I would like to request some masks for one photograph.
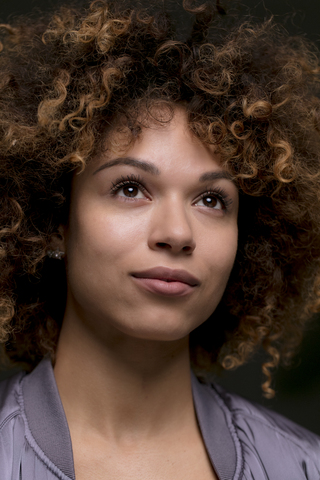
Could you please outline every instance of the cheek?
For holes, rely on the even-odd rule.
[[[207,261],[213,271],[218,271],[222,275],[229,276],[231,270],[236,256],[238,243],[238,235],[237,224],[231,225],[226,228],[219,230],[218,229],[210,236],[206,239],[204,248],[207,252]]]
[[[207,276],[206,287],[205,291],[208,298],[208,302],[213,302],[213,306],[214,308],[220,300],[224,292],[236,257],[238,241],[238,233],[236,223],[228,228],[217,231],[213,234],[202,240],[201,248],[204,253],[202,260],[206,266]]]
[[[104,210],[97,204],[86,206],[80,205],[74,205],[70,218],[68,233],[66,239],[66,247],[68,290],[71,296],[81,308],[88,309],[92,312],[105,301],[107,292],[116,298],[125,278],[126,269],[131,266],[130,261],[130,256],[137,245],[141,244],[142,233],[141,228],[137,229],[133,219],[120,217]]]
[[[72,216],[67,244],[69,260],[78,251],[77,257],[81,256],[82,260],[88,259],[88,261],[95,262],[107,257],[115,261],[125,253],[130,252],[135,244],[142,238],[143,232],[143,227],[141,224],[137,225],[133,218],[127,217],[120,217],[107,211],[100,211],[99,206],[88,209],[75,209]]]
[[[219,258],[219,262],[221,263],[221,269],[225,271],[226,276],[229,277],[232,268],[234,263],[237,251],[238,245],[238,233],[237,229],[233,229],[222,239]]]
[[[134,215],[120,215],[111,210],[107,210],[99,201],[91,204],[82,202],[78,206],[74,205],[70,219],[69,234],[67,238],[67,275],[70,294],[81,303],[104,302],[108,291],[112,297],[118,296],[122,286],[126,279],[127,271],[136,267],[137,260],[141,259],[141,249],[146,242],[145,237],[146,226],[142,219]]]

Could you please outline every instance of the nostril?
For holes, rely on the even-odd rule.
[[[158,247],[163,248],[171,248],[171,246],[167,243],[162,242],[158,242],[157,245]]]
[[[164,242],[157,242],[156,245],[158,248],[163,249],[167,249],[171,250],[173,246],[168,243]],[[181,248],[183,249],[179,250],[181,251],[189,253],[191,253],[193,250],[192,246],[187,245]]]

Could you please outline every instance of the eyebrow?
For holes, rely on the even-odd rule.
[[[92,174],[94,175],[103,170],[118,165],[129,165],[140,169],[148,173],[155,175],[159,175],[161,172],[156,166],[149,162],[131,157],[122,157],[113,160],[102,165]],[[211,172],[207,172],[202,174],[199,179],[199,183],[217,180],[222,179],[233,181],[232,176],[228,173],[224,171],[215,171]]]
[[[230,181],[233,182],[233,178],[232,177],[228,172],[222,171],[216,171],[212,172],[207,172],[201,175],[199,179],[200,182],[215,181],[213,180],[225,179]]]
[[[148,162],[134,158],[130,157],[121,157],[123,158],[118,158],[109,162],[106,163],[99,167],[93,174],[94,175],[103,170],[112,167],[116,165],[129,165],[140,169],[146,172],[154,175],[158,175],[160,174],[160,170],[154,165]]]

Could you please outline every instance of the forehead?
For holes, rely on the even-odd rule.
[[[227,187],[230,194],[237,196],[237,188],[228,172],[224,170],[218,153],[215,146],[202,143],[191,131],[188,122],[186,110],[180,109],[175,109],[173,117],[166,123],[152,122],[142,127],[139,135],[130,142],[122,141],[123,133],[121,128],[110,131],[105,141],[105,147],[87,166],[83,172],[74,176],[72,184],[72,196],[99,189],[105,189],[107,185],[112,184],[129,175],[135,175],[143,182],[149,182],[160,192],[170,192],[175,195],[190,194],[196,189],[212,188],[212,182],[222,182],[221,187]]]
[[[160,173],[169,169],[173,171],[181,171],[193,170],[195,173],[204,169],[221,168],[221,162],[216,146],[203,144],[190,130],[186,110],[180,107],[175,107],[173,111],[164,110],[157,107],[155,114],[151,119],[150,115],[139,120],[139,129],[130,128],[123,122],[118,123],[107,133],[103,147],[98,155],[89,163],[88,170],[93,172],[100,168],[104,163],[120,157],[125,158],[129,157],[144,160],[156,164]]]

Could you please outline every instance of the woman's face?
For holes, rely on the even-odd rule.
[[[220,166],[219,157],[188,132],[184,110],[176,109],[173,120],[165,126],[151,126],[143,130],[141,135],[125,153],[120,155],[105,153],[90,163],[83,173],[75,175],[72,188],[69,225],[65,229],[64,245],[67,261],[68,294],[65,321],[70,318],[83,324],[102,338],[111,331],[142,339],[169,341],[183,338],[210,316],[222,297],[236,255],[238,198],[237,188]]]

